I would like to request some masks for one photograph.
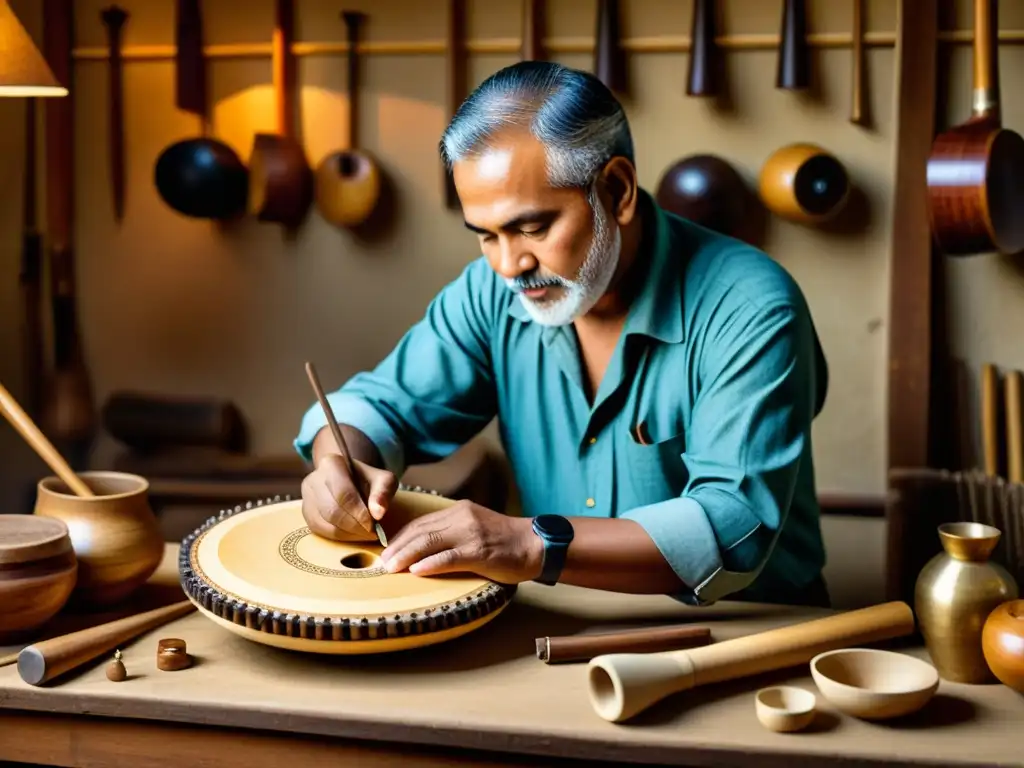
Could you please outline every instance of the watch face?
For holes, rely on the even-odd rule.
[[[556,515],[541,515],[534,518],[534,525],[540,534],[550,539],[569,541],[573,538],[574,530],[569,521],[563,517]]]

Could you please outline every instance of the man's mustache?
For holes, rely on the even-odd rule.
[[[558,277],[543,277],[531,275],[526,275],[505,281],[509,288],[515,292],[519,292],[550,287],[564,287],[568,285],[566,281]]]

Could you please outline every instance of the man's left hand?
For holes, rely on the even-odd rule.
[[[510,517],[468,501],[462,500],[445,509],[425,515],[410,522],[399,531],[381,555],[388,572],[397,572],[407,569],[414,574],[422,576],[458,572],[471,572],[500,583],[515,584],[539,577],[542,568],[543,544],[534,532],[529,518]]]

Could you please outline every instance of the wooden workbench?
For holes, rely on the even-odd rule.
[[[871,724],[836,714],[819,695],[822,711],[809,732],[781,736],[764,730],[754,717],[753,693],[760,685],[785,681],[816,691],[805,667],[693,691],[666,700],[627,724],[611,724],[598,718],[588,702],[583,664],[545,666],[534,656],[534,637],[676,620],[709,623],[717,641],[820,615],[824,611],[729,603],[702,610],[688,608],[666,598],[613,595],[564,586],[548,588],[526,583],[508,610],[478,632],[446,644],[387,657],[315,657],[273,649],[233,636],[196,612],[152,632],[122,649],[129,680],[111,684],[104,675],[104,659],[47,688],[23,684],[14,665],[0,669],[0,760],[71,766],[269,766],[321,764],[418,768],[459,765],[600,765],[600,761],[682,765],[830,766],[877,765],[1024,766],[1024,698],[1001,685],[969,686],[944,683],[928,708],[902,723]],[[157,638],[183,637],[197,662],[191,669],[161,673],[154,664]],[[165,567],[155,581],[170,581],[173,596],[175,549],[169,546]],[[925,657],[922,648],[907,651]]]

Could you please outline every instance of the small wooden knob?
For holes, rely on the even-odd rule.
[[[106,670],[106,675],[109,680],[115,682],[119,682],[124,681],[127,677],[126,669],[121,659],[121,651],[117,650],[113,658],[108,664]]]
[[[186,644],[184,640],[177,638],[166,638],[158,641],[157,658],[157,667],[164,671],[175,671],[191,667],[191,659],[187,653]]]

